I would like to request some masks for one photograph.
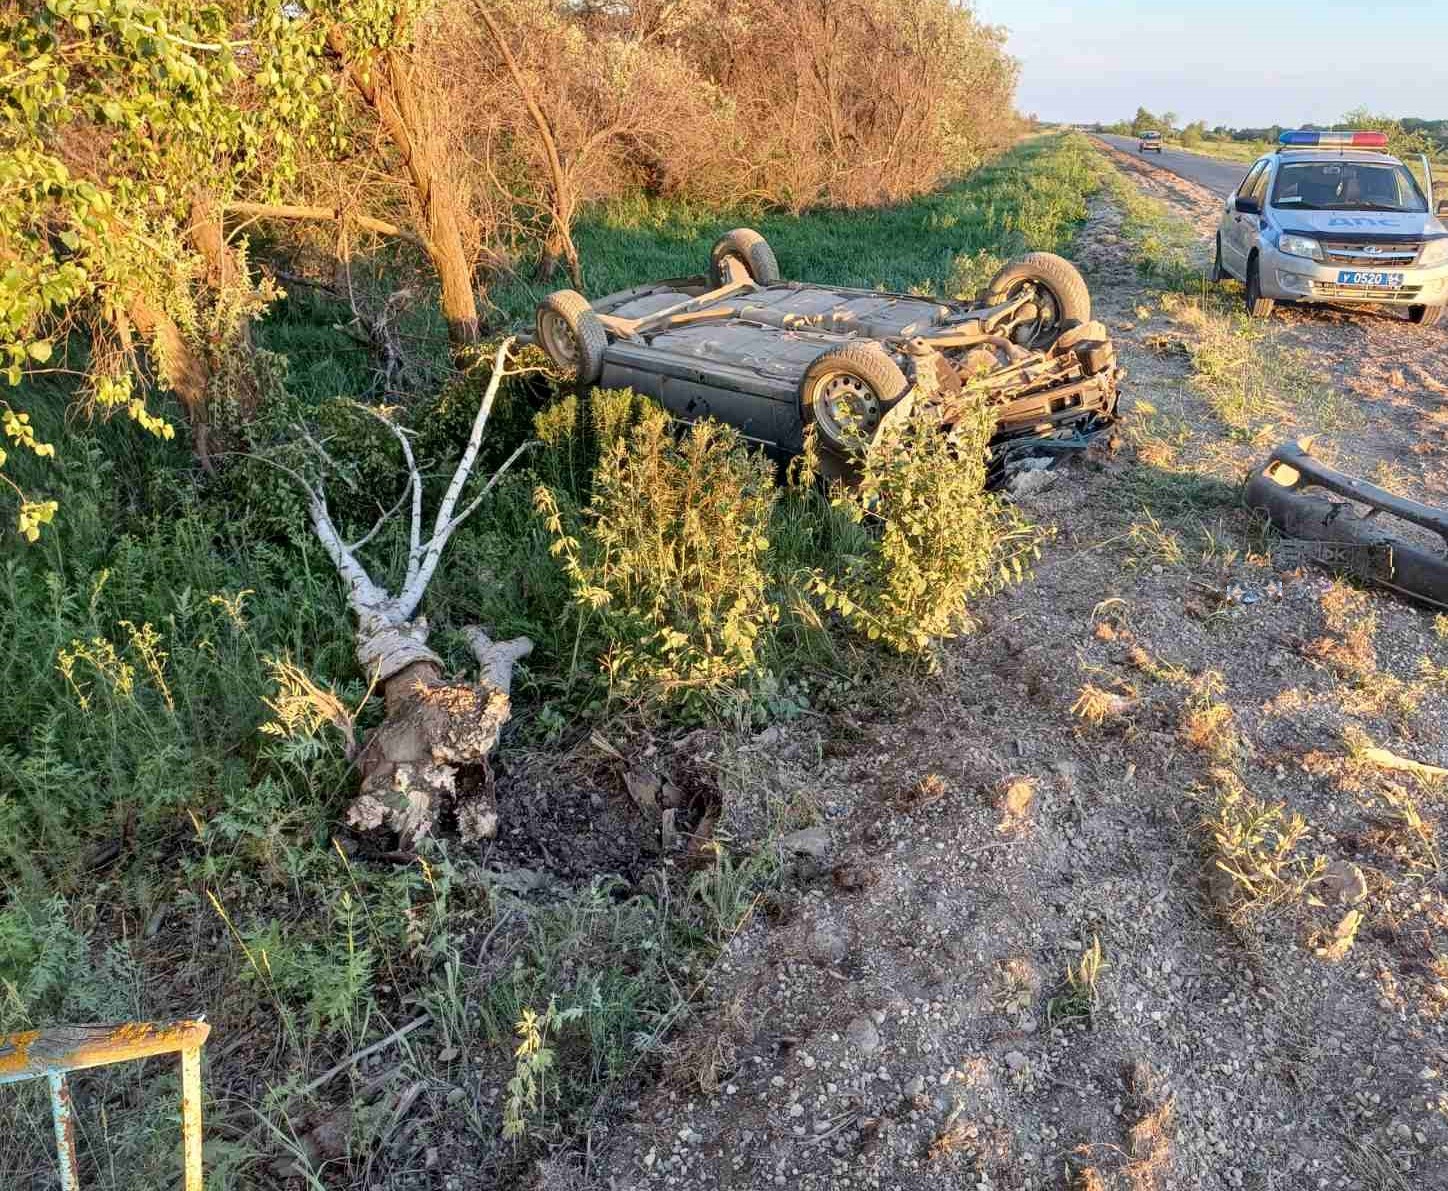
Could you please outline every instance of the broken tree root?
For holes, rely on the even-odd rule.
[[[443,811],[455,813],[462,838],[470,843],[496,835],[498,817],[487,759],[510,715],[510,689],[513,664],[531,651],[533,645],[526,637],[494,644],[479,627],[466,630],[480,667],[479,683],[469,684],[446,680],[436,656],[412,660],[384,683],[388,719],[370,738],[361,758],[362,781],[359,795],[347,811],[347,823],[362,830],[386,827],[396,832],[405,847],[433,831]],[[461,792],[457,784],[460,769],[476,765],[482,778]]]

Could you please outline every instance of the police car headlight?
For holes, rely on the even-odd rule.
[[[1428,242],[1424,247],[1418,262],[1424,267],[1434,267],[1448,263],[1448,238]]]
[[[1308,237],[1291,234],[1283,234],[1279,240],[1278,247],[1280,252],[1317,261],[1323,260],[1323,255],[1320,243],[1314,239]]]

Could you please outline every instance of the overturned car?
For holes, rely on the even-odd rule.
[[[781,456],[798,454],[811,427],[824,460],[843,474],[851,457],[872,440],[883,414],[908,392],[941,404],[947,426],[952,414],[986,401],[997,413],[989,463],[991,483],[999,483],[1020,459],[1081,448],[1114,420],[1120,371],[1105,327],[1090,319],[1090,293],[1076,268],[1058,256],[1035,252],[1003,268],[975,302],[942,302],[928,297],[783,281],[770,245],[752,229],[736,229],[713,245],[708,275],[642,285],[593,301],[569,289],[550,294],[537,308],[536,340],[557,367],[585,385],[632,389],[653,398],[680,421],[716,418]]]

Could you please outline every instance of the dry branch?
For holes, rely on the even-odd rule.
[[[1381,747],[1371,746],[1363,749],[1361,755],[1364,760],[1378,767],[1392,771],[1407,772],[1426,779],[1435,780],[1448,777],[1448,769],[1423,763],[1401,756]]]
[[[402,239],[425,249],[426,245],[415,233],[391,223],[368,216],[351,213],[339,207],[312,206],[289,204],[269,204],[246,202],[231,202],[226,205],[226,213],[257,219],[272,219],[347,223],[379,234]]]

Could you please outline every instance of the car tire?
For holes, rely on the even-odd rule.
[[[728,232],[715,243],[710,254],[710,280],[716,288],[728,283],[723,269],[727,258],[733,258],[742,265],[755,284],[762,286],[777,284],[782,278],[773,250],[763,236],[750,228],[739,228]]]
[[[1410,322],[1423,327],[1431,327],[1437,324],[1443,316],[1445,307],[1441,305],[1437,306],[1417,305],[1408,308],[1408,317]]]
[[[605,328],[600,318],[582,295],[572,290],[560,290],[549,295],[538,305],[535,325],[538,344],[559,370],[584,385],[594,384],[600,378],[608,340]]]
[[[1265,319],[1270,316],[1275,304],[1274,300],[1262,296],[1260,290],[1260,272],[1258,259],[1255,255],[1249,260],[1245,285],[1245,303],[1248,316],[1253,319]]]
[[[873,435],[883,413],[908,391],[909,382],[898,364],[878,346],[850,344],[828,350],[812,362],[802,379],[799,392],[800,416],[805,428],[815,427],[823,444],[836,453],[849,456],[859,451]],[[852,411],[844,408],[851,405],[857,407]]]
[[[1219,232],[1215,239],[1215,251],[1214,260],[1209,278],[1212,283],[1220,283],[1228,279],[1228,275],[1223,265],[1221,237]]]
[[[1043,351],[1072,323],[1085,324],[1092,317],[1090,292],[1083,277],[1072,263],[1052,253],[1036,252],[1027,255],[1001,269],[989,284],[986,300],[988,305],[997,305],[1009,299],[1024,285],[1033,285],[1048,292],[1054,306],[1054,316],[1047,315],[1020,345]]]

